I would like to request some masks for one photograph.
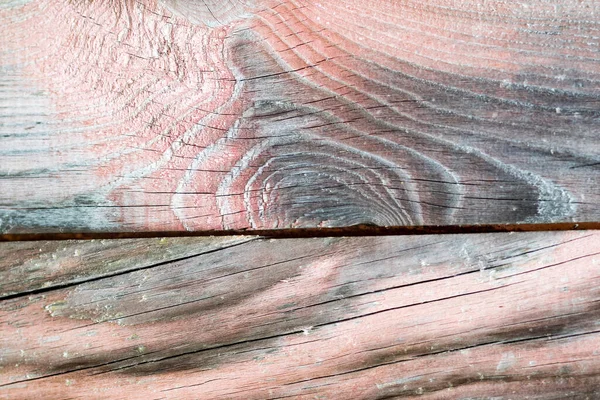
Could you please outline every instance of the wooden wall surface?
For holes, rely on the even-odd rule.
[[[570,222],[598,221],[600,150],[599,133],[600,63],[600,2],[593,0],[546,1],[460,0],[2,0],[0,8],[0,232],[5,233],[76,231],[106,232],[259,229],[350,226],[360,224],[384,226]]]
[[[54,399],[277,399],[281,398],[358,399],[408,398],[441,399],[600,399],[600,231],[568,232],[512,233],[303,239],[217,238],[135,239],[130,240],[0,243],[3,258],[0,265],[0,398],[13,399],[49,398]]]
[[[404,398],[490,400],[600,399],[600,230],[600,174],[600,0],[0,0],[0,399],[373,399]],[[437,235],[384,236],[402,231]],[[88,238],[81,241],[25,240]]]

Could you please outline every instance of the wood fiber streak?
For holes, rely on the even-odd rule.
[[[573,232],[298,239],[239,241],[228,239],[172,239],[159,247],[154,240],[41,243],[41,252],[32,253],[30,243],[0,244],[3,257],[20,260],[0,267],[23,285],[0,281],[1,292],[13,294],[0,301],[0,398],[143,399],[217,398],[248,399],[284,398],[377,399],[399,397],[437,399],[481,398],[544,399],[594,399],[600,397],[600,231]],[[38,280],[38,271],[25,267],[41,259],[54,260],[53,254],[66,263],[55,275],[69,276],[77,269],[79,281],[65,281],[63,286],[32,291],[29,282]],[[93,266],[96,259],[128,264],[110,276]],[[144,241],[150,245],[146,258],[135,252],[125,261],[116,244],[142,249]],[[170,261],[156,263],[165,251],[182,255]],[[72,252],[85,246],[78,269]]]
[[[55,241],[16,243],[6,243],[1,246],[3,256],[0,260],[0,298],[70,285],[87,280],[93,273],[94,279],[149,267],[161,263],[166,263],[208,253],[252,240],[248,238],[232,237],[224,237],[217,239],[206,238],[201,241],[193,238],[164,238],[152,239],[97,240],[70,242]],[[98,247],[103,250],[98,253]]]
[[[238,0],[197,2],[190,0],[10,0],[0,6],[0,233],[218,230],[353,226],[357,224],[384,226],[573,222],[599,221],[600,115],[600,3],[594,0],[541,1],[402,0]]]

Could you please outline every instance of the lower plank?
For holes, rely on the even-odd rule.
[[[53,263],[61,285],[39,285],[39,270],[18,267],[30,258],[52,259],[57,247],[42,243],[37,254],[17,248],[31,249],[32,244],[0,244],[1,258],[18,260],[0,267],[2,275],[10,267],[12,283],[0,282],[0,293],[8,293],[0,302],[0,398],[103,398],[122,399],[205,398],[361,398],[418,397],[432,399],[486,398],[517,399],[600,398],[600,231],[569,232],[268,240],[252,238],[172,239],[161,247],[156,239],[147,239],[147,251],[132,253],[128,242],[60,242],[61,252],[86,246],[87,258],[77,267],[77,280],[71,276],[74,261]],[[128,266],[107,273],[97,266],[118,262]],[[183,252],[181,257],[160,257],[171,249]]]

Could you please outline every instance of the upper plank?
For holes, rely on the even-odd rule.
[[[213,230],[351,226],[357,224],[388,226],[572,222],[599,221],[600,122],[600,3],[593,0],[567,0],[554,5],[540,0],[514,2],[458,0],[245,0],[241,1],[147,0],[3,0],[0,4],[0,198],[0,233]]]

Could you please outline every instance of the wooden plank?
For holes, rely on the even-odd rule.
[[[74,231],[166,231],[335,227],[365,224],[391,226],[599,221],[600,194],[599,54],[600,2],[593,0],[542,1],[460,0],[236,0],[222,1],[162,0],[117,1],[5,0],[0,5],[0,227],[2,233]]]
[[[600,397],[600,231],[574,232],[296,239],[274,240],[258,239],[231,246],[231,239],[223,238],[223,249],[192,257],[151,265],[165,249],[151,240],[146,259],[134,252],[128,268],[106,278],[88,259],[122,260],[115,242],[63,242],[57,247],[41,247],[45,256],[63,255],[86,244],[88,257],[79,269],[80,281],[67,281],[63,287],[31,290],[30,282],[40,273],[12,265],[12,276],[24,282],[20,288],[13,283],[0,304],[0,398],[83,398],[140,399],[163,398],[363,398],[418,397],[432,399],[484,398],[541,399],[594,399]],[[30,244],[0,244],[3,257],[17,259],[24,264],[43,255],[27,255]],[[188,249],[191,244],[172,241],[166,247]],[[197,238],[199,248],[219,246]],[[69,275],[71,255],[64,266]]]

